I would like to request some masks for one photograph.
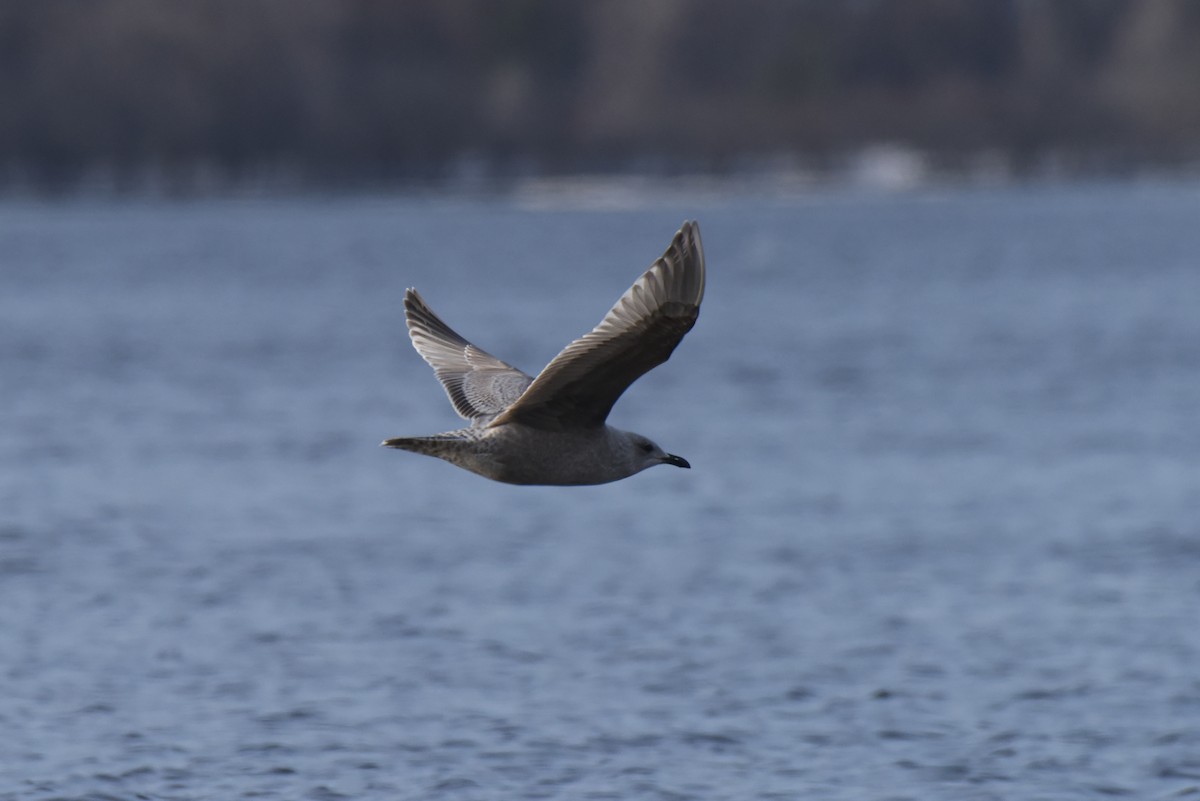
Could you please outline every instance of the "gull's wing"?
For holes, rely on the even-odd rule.
[[[490,424],[517,422],[544,429],[602,426],[616,400],[638,378],[667,359],[696,321],[705,286],[705,265],[698,225],[690,221],[683,224],[665,253],[626,291],[595,329],[570,344],[547,365],[519,399]]]
[[[411,288],[406,291],[404,305],[408,331],[415,349],[434,370],[459,415],[471,421],[496,415],[517,400],[532,382],[531,377],[473,345],[443,322],[426,304],[416,290]]]

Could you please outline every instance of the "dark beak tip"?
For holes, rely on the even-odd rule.
[[[690,463],[682,457],[669,453],[665,463],[681,468],[690,469],[691,467]]]

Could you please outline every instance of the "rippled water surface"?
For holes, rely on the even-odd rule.
[[[837,193],[769,201],[750,197],[646,198],[633,206],[405,198],[0,206],[0,799],[846,799],[1200,798],[1200,190],[1193,186],[1093,187],[880,195]],[[685,215],[701,220],[711,276],[701,320],[669,363],[641,380],[618,404],[612,422],[646,434],[693,463],[691,472],[661,467],[607,487],[558,489],[495,485],[435,460],[376,447],[383,437],[447,430],[459,423],[431,373],[406,343],[400,299],[410,284],[469,339],[532,372],[592,324],[661,250]]]

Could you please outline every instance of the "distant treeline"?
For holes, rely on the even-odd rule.
[[[433,179],[464,169],[504,174],[639,169],[721,172],[761,157],[792,153],[817,164],[878,141],[904,144],[946,160],[987,152],[1019,166],[1053,153],[1111,163],[1174,163],[1200,154],[1200,4],[1191,0],[398,0],[3,0],[0,4],[0,182],[68,186],[100,173],[117,183],[150,172],[183,180],[210,173],[229,177],[286,174],[317,183]]]

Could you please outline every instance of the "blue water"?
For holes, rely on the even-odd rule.
[[[838,799],[842,800],[1200,798],[1200,186],[1129,185],[875,194],[834,192],[793,197],[630,195],[613,200],[390,198],[0,205],[0,799]],[[459,423],[428,368],[407,345],[400,299],[410,284],[469,339],[531,372],[591,325],[665,246],[685,216],[701,220],[711,276],[699,323],[670,361],[634,385],[611,418],[691,460],[694,470],[659,469],[595,488],[524,488],[495,484],[432,459],[378,448],[381,438],[449,429]]]

